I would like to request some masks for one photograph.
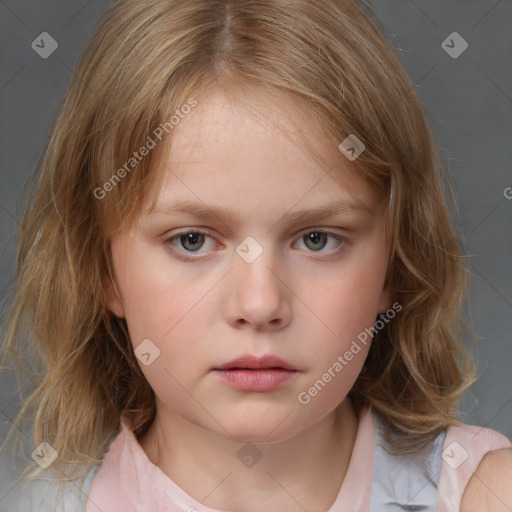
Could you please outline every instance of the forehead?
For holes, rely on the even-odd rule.
[[[268,208],[295,209],[316,208],[323,203],[342,202],[347,205],[371,210],[375,202],[373,191],[365,179],[358,174],[356,169],[341,153],[326,133],[316,112],[290,95],[253,89],[235,97],[228,96],[215,89],[197,99],[199,103],[192,112],[183,118],[173,131],[169,152],[164,164],[164,175],[157,195],[156,208],[166,208],[172,202],[188,202],[203,206],[228,205],[246,210]]]
[[[300,156],[303,161],[315,162],[319,165],[332,163],[333,153],[339,158],[339,153],[336,148],[329,146],[317,112],[310,106],[291,95],[278,91],[253,87],[227,94],[216,88],[211,88],[200,97],[197,107],[182,121],[173,133],[168,163],[188,162],[193,158],[213,151],[218,156],[222,151],[233,153],[241,143],[247,151],[250,147],[261,149],[262,142],[269,149],[285,152],[290,156]],[[253,144],[246,144],[251,137]]]

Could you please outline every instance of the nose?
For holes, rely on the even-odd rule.
[[[229,324],[236,328],[251,327],[258,330],[279,330],[289,325],[291,318],[291,302],[292,295],[290,285],[287,281],[287,276],[282,265],[270,251],[264,249],[261,255],[254,261],[249,263],[235,253],[234,258],[234,268],[229,274],[229,289],[225,312]]]

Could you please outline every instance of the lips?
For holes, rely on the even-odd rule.
[[[242,369],[254,370],[265,369],[281,369],[293,371],[297,369],[281,358],[271,355],[267,355],[260,357],[249,355],[245,355],[213,368],[219,370]]]
[[[289,382],[299,373],[297,369],[287,362],[282,359],[275,356],[269,355],[258,357],[250,355],[245,355],[214,368],[212,371],[221,382],[240,391],[247,392],[257,392],[261,393],[274,391],[282,387]]]

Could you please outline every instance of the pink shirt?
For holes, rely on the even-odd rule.
[[[361,411],[358,429],[348,470],[335,502],[327,512],[365,512],[407,509],[399,504],[417,504],[423,506],[420,510],[440,512],[453,512],[458,510],[464,489],[483,456],[490,450],[510,447],[511,443],[505,436],[491,429],[466,425],[448,428],[447,432],[438,438],[437,446],[431,457],[433,477],[438,483],[437,488],[423,479],[423,466],[417,466],[417,458],[392,456],[382,447],[382,428],[377,417],[367,408]],[[87,512],[216,512],[191,497],[150,461],[134,435],[123,423],[120,432],[111,445],[98,472],[93,481],[87,504]],[[414,487],[423,492],[410,491]]]

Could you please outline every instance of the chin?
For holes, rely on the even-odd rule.
[[[280,442],[292,437],[300,431],[299,427],[291,424],[289,420],[294,416],[292,415],[287,417],[288,411],[287,414],[266,414],[260,411],[254,411],[251,413],[238,418],[234,415],[229,417],[229,422],[222,422],[222,426],[227,430],[216,428],[216,432],[224,438],[241,443],[275,443]]]
[[[258,429],[253,426],[248,426],[244,428],[244,426],[240,426],[230,430],[231,435],[228,439],[235,442],[242,443],[265,444],[270,444],[282,441],[291,435],[283,435],[283,431],[278,434],[272,433],[270,436],[271,429],[267,428],[262,428]]]

